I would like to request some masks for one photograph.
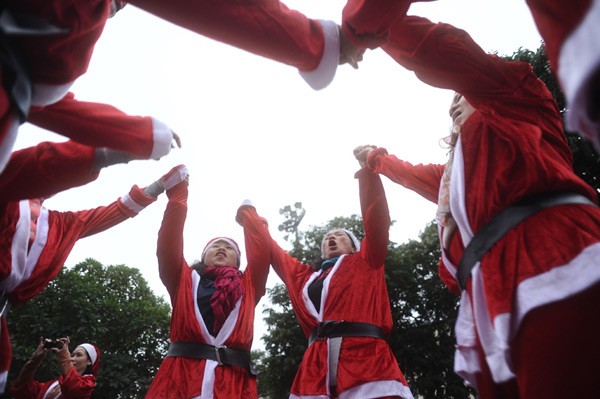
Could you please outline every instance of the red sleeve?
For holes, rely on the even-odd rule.
[[[172,298],[175,298],[182,270],[186,264],[183,255],[183,231],[187,214],[188,183],[181,183],[166,192],[169,199],[163,218],[162,224],[159,232],[157,246],[157,253],[159,268],[159,273],[161,280]]]
[[[359,47],[374,49],[382,45],[387,39],[389,29],[397,19],[401,19],[405,16],[412,1],[408,0],[349,0],[342,11],[342,27],[345,37]]]
[[[207,37],[295,67],[302,71],[312,71],[318,66],[324,51],[324,34],[319,22],[308,18],[299,12],[288,8],[278,0],[264,0],[247,2],[229,1],[147,0],[131,0],[130,3],[168,21]]]
[[[488,54],[472,39],[468,33],[449,24],[432,22],[425,18],[414,16],[409,16],[397,21],[390,30],[388,41],[382,48],[395,60],[404,67],[415,72],[417,77],[431,86],[453,90],[462,94],[477,109],[489,109],[489,112],[504,114],[506,116],[518,114],[520,118],[531,119],[544,109],[552,113],[556,113],[556,106],[551,95],[541,81],[531,85],[531,80],[537,80],[530,65],[524,62],[508,62],[495,55]]]
[[[41,383],[30,378],[29,380],[17,385],[12,385],[10,389],[11,394],[13,399],[37,399],[38,397],[42,397],[45,390],[55,380]]]
[[[28,117],[28,122],[43,128],[70,138],[80,143],[95,147],[107,147],[117,150],[126,152],[142,159],[150,158],[153,148],[153,126],[152,117],[130,116],[112,106],[104,104],[77,100],[72,93],[68,93],[64,98],[53,104],[43,107],[32,107]]]
[[[35,146],[16,151],[11,154],[10,160],[5,169],[0,175],[0,202],[14,201],[33,198],[48,197],[66,189],[83,185],[96,179],[99,171],[93,168],[94,149],[90,147],[72,141],[68,141],[63,143],[43,142]]]
[[[102,232],[130,218],[135,216],[146,206],[154,202],[157,198],[146,196],[142,189],[135,185],[126,196],[121,197],[116,201],[107,206],[103,206],[88,210],[73,212],[60,212],[63,216],[62,218],[68,227],[68,223],[69,218],[76,218],[84,224],[81,230],[80,238],[82,238]],[[125,201],[128,197],[131,201]]]
[[[400,160],[396,157],[388,154],[384,148],[379,148],[370,153],[367,165],[373,172],[382,174],[391,180],[417,193],[433,203],[437,203],[440,183],[446,165],[432,164],[422,164],[414,165],[408,162]]]
[[[96,386],[96,378],[92,375],[84,375],[82,376],[77,373],[73,367],[65,377],[61,376],[60,381],[62,394],[67,397],[72,397],[80,399],[86,399],[91,398],[93,391]]]
[[[391,223],[387,201],[382,183],[379,175],[365,168],[363,168],[355,174],[359,181],[359,188],[360,200],[365,236],[362,241],[359,253],[367,262],[371,266],[376,268],[384,266],[385,258],[387,254],[387,247],[389,239],[389,228]]]
[[[238,215],[242,222],[244,229],[244,235],[248,264],[244,272],[245,274],[249,274],[254,288],[257,303],[265,293],[265,288],[270,265],[270,237],[266,220],[258,215],[254,207],[248,206],[243,206],[238,211]]]

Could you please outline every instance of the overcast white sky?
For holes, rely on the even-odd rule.
[[[137,161],[104,169],[98,180],[85,186],[69,190],[46,201],[47,208],[58,210],[80,210],[107,204],[126,193],[133,184],[147,185],[178,164],[185,162],[191,173],[188,217],[185,232],[185,255],[189,262],[198,258],[206,242],[217,235],[226,235],[238,240],[243,249],[243,234],[233,219],[238,206],[246,197],[254,202],[259,213],[269,220],[272,234],[282,246],[286,246],[277,228],[282,220],[278,210],[285,205],[302,202],[307,214],[300,229],[322,224],[335,217],[360,213],[356,180],[352,176],[359,167],[351,152],[360,144],[375,144],[412,163],[445,163],[447,153],[437,142],[449,132],[450,120],[447,112],[453,93],[427,86],[397,64],[381,50],[367,51],[359,69],[341,65],[332,84],[323,90],[314,92],[302,80],[295,69],[191,33],[128,5],[108,23],[95,51],[88,73],[79,79],[71,89],[79,99],[109,103],[130,114],[151,115],[166,123],[182,137],[183,147],[158,161]],[[541,40],[524,0],[441,0],[413,5],[409,13],[451,23],[468,31],[485,50],[510,55],[519,48],[538,49]],[[158,277],[156,257],[156,239],[167,199],[163,195],[137,217],[105,232],[79,241],[65,264],[70,267],[90,256],[106,265],[119,264],[139,268],[157,295],[168,297]],[[415,237],[435,215],[435,206],[413,193],[384,179],[392,219],[397,221],[390,231],[391,240],[399,244]],[[284,3],[314,18],[340,21],[344,0],[293,0]],[[24,124],[17,142],[17,149],[46,140],[63,142],[63,138]],[[261,346],[263,300],[257,309],[255,348]],[[271,272],[268,286],[274,285],[279,279]]]

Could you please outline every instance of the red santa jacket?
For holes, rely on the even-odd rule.
[[[238,349],[250,350],[252,344],[255,307],[264,293],[269,266],[269,242],[265,240],[263,232],[266,228],[263,221],[252,207],[241,207],[238,214],[243,222],[248,264],[243,272],[242,282],[244,289],[244,293],[218,333],[216,337],[209,333],[198,306],[197,293],[201,278],[199,274],[189,266],[183,257],[183,230],[187,212],[188,185],[184,182],[167,191],[169,199],[159,234],[157,252],[160,276],[170,295],[172,308],[170,335],[170,342],[196,342]],[[181,357],[167,357],[162,363],[146,395],[147,399],[186,399],[194,397],[222,399],[245,399],[258,397],[255,377],[250,374],[248,370],[235,366],[219,366],[216,361]]]
[[[157,199],[146,196],[139,187],[134,186],[129,193],[107,206],[102,206],[94,209],[74,212],[59,212],[42,208],[37,219],[37,231],[33,243],[29,247],[30,235],[30,208],[28,200],[0,204],[0,290],[7,292],[11,305],[19,305],[38,295],[59,272],[77,240],[106,230],[134,216],[145,207]],[[11,349],[5,318],[0,319],[0,384],[4,376],[4,383],[10,365]],[[4,388],[2,383],[0,391]]]
[[[96,386],[96,379],[94,375],[90,374],[80,375],[72,368],[66,376],[61,375],[58,380],[53,380],[45,382],[40,382],[32,379],[24,382],[20,385],[11,386],[10,391],[14,399],[45,399],[48,392],[57,385],[60,385],[61,393],[55,399],[87,399],[91,398],[93,391]]]
[[[388,235],[390,220],[385,193],[379,176],[363,168],[358,173],[361,205],[365,235],[358,252],[340,257],[328,276],[324,279],[320,312],[316,310],[308,296],[308,286],[322,273],[292,257],[272,239],[272,266],[287,288],[296,316],[307,338],[320,321],[328,320],[372,323],[381,327],[387,337],[393,326],[384,270],[384,261],[387,253]],[[364,337],[345,337],[342,342],[339,358],[337,380],[337,393],[349,397],[384,397],[397,395],[402,398],[413,397],[395,358],[386,340]],[[316,340],[306,351],[291,390],[290,398],[304,398],[325,397],[329,394],[327,378],[329,372],[327,340]]]
[[[593,94],[588,90],[590,78],[600,70],[600,41],[598,41],[598,21],[600,17],[600,0],[575,0],[567,3],[559,0],[526,0],[538,29],[544,41],[551,67],[558,78],[569,106],[566,112],[565,119],[568,130],[578,132],[590,140],[595,146],[597,151],[600,150],[600,124],[592,119],[587,111],[587,104],[592,101]]]
[[[450,210],[459,228],[449,247],[444,249],[442,258],[446,273],[454,277],[464,249],[476,232],[501,211],[524,198],[545,193],[570,192],[581,194],[595,201],[595,191],[573,173],[572,156],[566,142],[559,113],[554,99],[543,83],[534,75],[529,64],[505,61],[494,55],[488,55],[463,31],[446,24],[435,24],[423,18],[407,17],[390,31],[390,39],[383,48],[398,62],[414,72],[422,80],[434,86],[454,90],[462,94],[476,110],[463,125],[454,150],[449,184]],[[478,340],[495,382],[506,381],[514,377],[510,364],[510,343],[525,316],[531,309],[572,295],[600,282],[600,269],[595,266],[600,258],[600,211],[595,207],[567,205],[549,208],[529,218],[499,240],[473,271],[466,293],[462,293],[457,329],[457,371],[474,383],[473,374],[480,369],[475,351]],[[412,169],[404,167],[398,169],[380,152],[374,152],[369,164],[376,171],[389,175]],[[428,171],[430,176],[442,172],[439,166],[436,172]],[[431,194],[440,183],[427,190]],[[433,179],[420,179],[430,183]]]

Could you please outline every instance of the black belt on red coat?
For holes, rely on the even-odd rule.
[[[196,342],[171,342],[167,353],[167,357],[184,357],[198,359],[203,359],[216,361],[220,365],[231,365],[243,368],[249,371],[252,375],[256,375],[251,360],[250,351],[246,350],[230,348],[223,346],[216,346],[208,344]]]
[[[370,337],[380,339],[385,339],[385,335],[381,327],[370,323],[360,322],[330,321],[323,321],[314,328],[309,338],[309,346],[318,340],[323,340],[327,339],[329,376],[328,382],[329,390],[329,396],[333,398],[337,397],[337,373],[340,350],[343,337]]]
[[[586,197],[580,194],[565,192],[567,193],[548,193],[524,199],[518,203],[507,208],[498,214],[479,230],[467,246],[459,263],[456,276],[459,288],[464,290],[473,268],[493,246],[500,239],[511,229],[523,221],[528,217],[546,208],[561,205],[585,205],[598,206]]]

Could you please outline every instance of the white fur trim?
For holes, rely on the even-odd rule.
[[[340,52],[340,41],[338,27],[336,23],[332,21],[318,20],[323,30],[324,38],[324,49],[322,57],[318,66],[315,70],[309,71],[299,71],[301,77],[315,90],[319,90],[324,88],[332,82],[339,64]]]
[[[29,200],[23,200],[19,202],[19,217],[11,245],[11,271],[10,275],[0,282],[0,289],[11,293],[18,285],[29,278],[35,267],[41,253],[44,249],[47,239],[49,226],[48,225],[48,210],[42,206],[37,222],[37,231],[35,239],[29,249],[30,225],[30,209]]]
[[[36,83],[33,84],[32,97],[31,105],[38,106],[44,106],[52,104],[57,102],[63,98],[69,91],[74,82],[74,81],[59,85],[55,85]]]
[[[588,137],[599,150],[600,148],[600,124],[592,122],[587,113],[588,92],[587,94],[588,79],[600,66],[600,23],[600,0],[592,0],[590,7],[586,15],[579,25],[567,38],[561,47],[558,59],[558,74],[567,102],[568,108],[566,116],[566,123],[568,130],[576,131]]]
[[[98,354],[95,347],[92,345],[88,343],[84,343],[79,345],[77,345],[83,348],[87,353],[92,363],[92,367],[95,364],[98,356]]]
[[[202,333],[203,337],[208,344],[216,346],[220,346],[224,344],[232,333],[238,320],[243,297],[239,298],[234,308],[226,319],[224,324],[215,338],[209,333],[198,306],[197,291],[202,277],[197,272],[192,271],[192,294],[193,298],[195,315]],[[202,394],[196,398],[207,399],[212,399],[215,379],[215,370],[218,364],[216,361],[206,359],[202,387]]]
[[[12,120],[10,126],[9,126],[3,141],[0,144],[0,173],[2,172],[8,163],[14,146],[20,125],[20,121],[18,116],[16,112],[13,112],[12,116]]]
[[[359,385],[343,392],[339,393],[339,399],[367,399],[398,395],[403,399],[413,399],[413,396],[409,388],[398,381],[394,380],[385,380],[381,381],[375,381]]]
[[[151,117],[153,129],[153,145],[152,152],[149,158],[157,160],[166,155],[170,152],[173,138],[173,132],[167,125],[160,121]]]
[[[338,394],[340,399],[371,399],[389,396],[398,395],[403,399],[414,399],[409,387],[395,380],[384,380],[382,381],[375,381],[359,385]],[[325,395],[300,395],[290,394],[289,399],[327,399],[331,396]]]
[[[4,372],[0,372],[0,394],[4,393],[6,385],[7,379],[8,371],[2,371]]]
[[[42,399],[46,399],[51,391],[55,386],[59,384],[59,383],[58,379],[57,381],[54,381],[46,390],[44,394]],[[63,395],[59,395],[58,398],[59,398]]]
[[[162,181],[163,187],[165,190],[169,190],[178,184],[184,181],[189,177],[189,173],[188,168],[184,165],[180,165],[173,173],[169,174],[167,178]]]
[[[127,208],[131,211],[137,214],[145,208],[145,206],[143,206],[134,201],[131,197],[129,193],[120,198],[121,203]]]

